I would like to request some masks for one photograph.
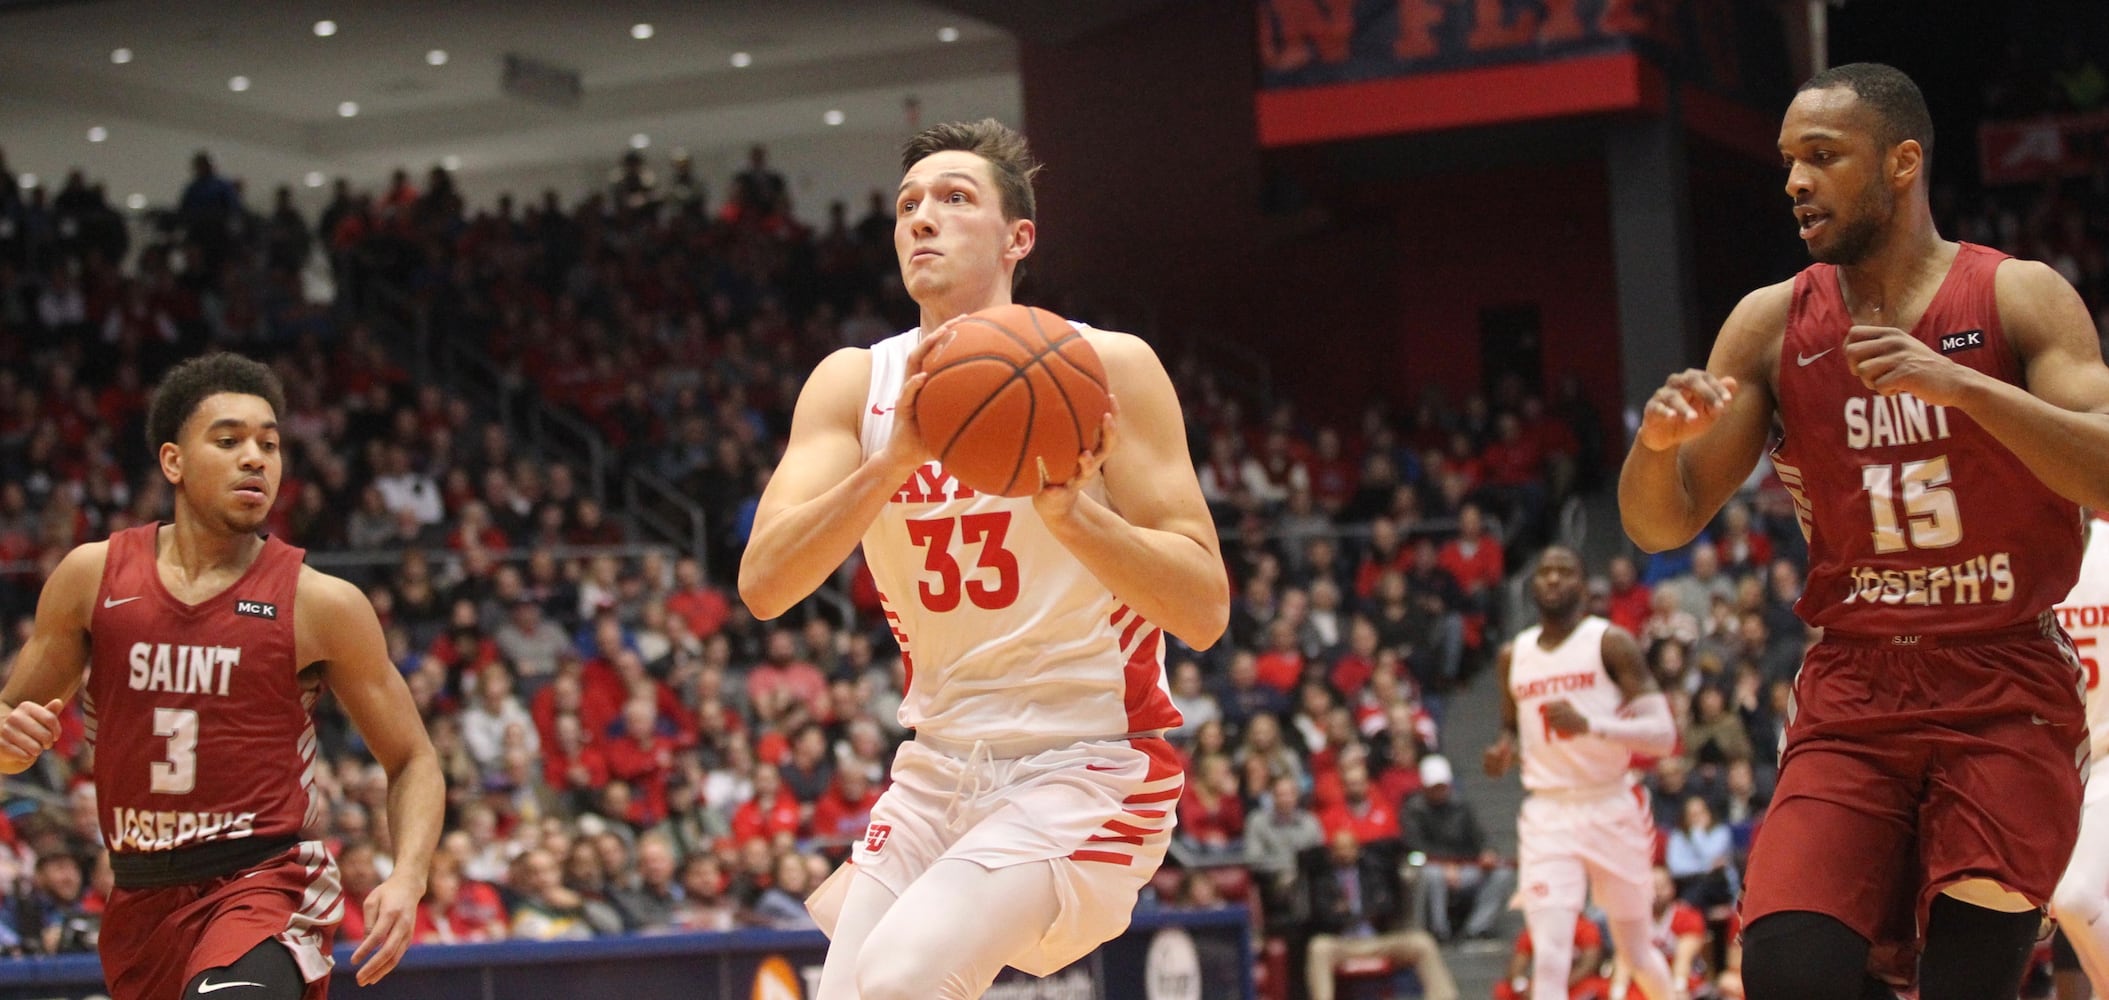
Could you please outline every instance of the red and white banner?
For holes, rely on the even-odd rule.
[[[2091,171],[2097,159],[2109,152],[2109,111],[2080,114],[2054,115],[2018,121],[1986,122],[1979,129],[1980,166],[1983,182],[1990,184],[2024,183],[2052,177],[2084,175]]]

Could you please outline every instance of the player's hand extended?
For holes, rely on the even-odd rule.
[[[393,876],[374,889],[364,900],[364,910],[368,925],[367,935],[350,959],[358,967],[356,982],[363,987],[379,981],[395,968],[409,944],[415,927],[417,906],[424,893],[419,887]]]
[[[882,455],[886,461],[902,470],[903,478],[933,459],[934,455],[922,438],[916,418],[916,401],[929,376],[922,371],[926,358],[950,345],[959,317],[946,322],[923,336],[909,354],[906,363],[907,374],[893,409],[894,421],[893,429]]]
[[[1850,328],[1845,339],[1844,352],[1850,370],[1868,388],[1886,396],[1906,392],[1931,405],[1956,405],[1968,381],[1979,376],[1975,370],[1947,358],[1904,330],[1892,327],[1857,325]]]
[[[1513,738],[1504,733],[1496,742],[1488,746],[1483,753],[1482,764],[1483,770],[1489,777],[1502,778],[1514,764],[1516,756],[1516,748]]]
[[[1671,375],[1662,387],[1658,388],[1645,405],[1638,439],[1641,445],[1653,451],[1667,450],[1699,436],[1711,428],[1732,401],[1738,388],[1737,380],[1731,376],[1717,376],[1703,370],[1689,369]]]
[[[1573,737],[1587,734],[1591,731],[1588,719],[1566,699],[1559,699],[1543,705],[1543,711],[1546,722],[1562,737]]]
[[[1118,443],[1118,420],[1120,409],[1117,398],[1108,394],[1109,408],[1100,425],[1101,434],[1097,448],[1079,453],[1078,473],[1064,483],[1049,482],[1044,461],[1039,465],[1040,488],[1033,496],[1034,507],[1044,520],[1053,521],[1068,516],[1092,482],[1098,479],[1105,462]]]
[[[17,704],[0,722],[0,773],[17,774],[31,766],[40,754],[54,745],[61,731],[58,715],[64,708],[63,700],[54,699],[46,703],[26,702]]]

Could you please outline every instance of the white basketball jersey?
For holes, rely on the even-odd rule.
[[[1001,742],[1103,738],[1175,728],[1182,718],[1170,701],[1161,631],[1119,600],[1050,533],[1029,499],[978,494],[952,478],[933,460],[903,484],[862,539],[863,549],[910,677],[898,720],[907,727],[948,740]],[[882,341],[871,348],[872,373],[860,438],[866,458],[882,451],[895,427],[893,411],[920,328]]]
[[[2077,580],[2071,592],[2056,608],[2060,624],[2070,636],[2085,671],[2085,705],[2090,735],[2090,756],[2093,761],[2102,762],[2109,751],[2109,694],[2105,694],[2101,675],[2103,658],[2109,655],[2109,522],[2095,520],[2090,522],[2084,555]]]
[[[1595,717],[1614,717],[1624,705],[1624,695],[1602,665],[1601,644],[1609,621],[1589,615],[1556,647],[1547,651],[1538,644],[1543,627],[1535,625],[1515,637],[1508,683],[1517,708],[1521,740],[1523,785],[1530,791],[1567,791],[1624,783],[1631,751],[1615,743],[1595,736],[1561,737],[1545,719],[1543,706],[1564,698],[1585,715]]]

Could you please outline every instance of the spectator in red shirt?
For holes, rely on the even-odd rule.
[[[375,847],[369,842],[347,844],[337,857],[344,905],[343,916],[338,932],[340,939],[346,943],[362,941],[367,931],[366,919],[363,912],[363,902],[382,882],[377,866]]]
[[[575,798],[588,795],[609,781],[607,765],[599,747],[593,743],[576,713],[565,712],[556,716],[552,726],[552,737],[542,743],[545,784],[554,791]]]
[[[761,761],[754,767],[751,777],[753,789],[752,796],[735,810],[731,818],[731,831],[735,841],[743,844],[753,840],[768,841],[780,834],[795,836],[800,832],[801,818],[799,803],[783,785],[776,766]]]
[[[1608,599],[1608,617],[1611,623],[1635,635],[1641,635],[1651,612],[1651,589],[1641,581],[1635,565],[1630,557],[1618,554],[1609,561],[1607,572],[1610,588]]]
[[[684,557],[677,561],[675,568],[675,587],[665,600],[667,611],[685,620],[692,635],[702,641],[720,632],[730,615],[730,605],[723,592],[705,582],[699,561],[692,557]]]
[[[1354,590],[1358,599],[1367,602],[1375,592],[1378,579],[1386,572],[1395,569],[1403,571],[1411,565],[1411,553],[1403,546],[1396,522],[1387,517],[1379,516],[1370,521],[1370,547],[1359,563],[1355,574]]]
[[[1459,535],[1443,544],[1438,559],[1439,565],[1453,576],[1464,593],[1466,644],[1476,649],[1482,644],[1487,624],[1498,621],[1498,600],[1501,585],[1505,575],[1503,550],[1499,542],[1486,532],[1483,513],[1477,505],[1469,502],[1461,506],[1459,513]]]
[[[827,717],[827,680],[815,666],[799,658],[796,635],[787,628],[777,627],[769,630],[765,648],[765,660],[749,670],[746,682],[748,700],[758,720],[765,723],[777,721],[786,714],[793,701],[802,702],[813,720]]]
[[[1343,799],[1339,804],[1327,810],[1321,819],[1329,838],[1341,830],[1351,831],[1359,843],[1365,845],[1380,841],[1398,839],[1401,835],[1396,805],[1382,801],[1376,795],[1365,761],[1354,755],[1343,755],[1339,768]]]
[[[1186,847],[1204,856],[1225,858],[1241,857],[1245,814],[1237,777],[1230,758],[1223,754],[1210,754],[1197,761],[1193,780],[1187,782],[1177,809],[1178,819],[1177,836]]]
[[[1314,456],[1308,465],[1312,496],[1318,507],[1328,515],[1335,515],[1351,501],[1360,485],[1360,467],[1355,458],[1345,454],[1338,431],[1330,425],[1317,430]]]
[[[666,781],[673,768],[677,741],[661,733],[657,704],[651,697],[641,695],[631,699],[624,705],[621,732],[609,740],[602,750],[609,778],[629,783],[634,793],[629,816],[621,817],[640,827],[652,826],[666,816]]]
[[[1266,629],[1268,647],[1255,658],[1258,682],[1286,695],[1298,687],[1302,681],[1305,667],[1305,660],[1298,639],[1296,622],[1277,617]]]
[[[427,895],[419,905],[413,940],[417,943],[461,943],[505,940],[508,936],[509,916],[496,888],[487,883],[467,879],[463,876],[459,859],[449,852],[439,851],[433,856],[428,877]]]
[[[1723,510],[1723,529],[1715,544],[1719,566],[1725,571],[1738,576],[1767,569],[1772,559],[1773,549],[1770,539],[1763,534],[1753,530],[1750,511],[1746,505],[1738,502],[1728,504]]]
[[[863,836],[870,821],[870,813],[880,793],[862,769],[851,767],[836,770],[833,784],[814,807],[811,825],[813,838],[820,845],[837,846],[850,844]]]

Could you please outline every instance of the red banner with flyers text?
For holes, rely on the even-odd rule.
[[[2028,183],[2054,177],[2080,176],[2090,173],[2097,161],[2109,153],[2109,112],[2056,115],[2017,121],[1984,122],[1979,129],[1980,168],[1982,180],[1988,184]]]

